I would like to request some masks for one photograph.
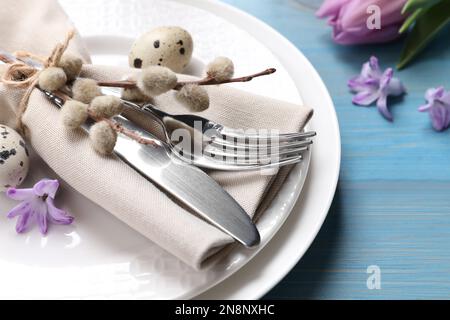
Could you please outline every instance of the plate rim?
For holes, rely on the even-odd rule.
[[[186,0],[188,1],[182,1],[178,0],[174,2],[181,2],[186,4],[190,4],[195,7],[207,10],[208,11],[217,15],[217,13],[209,9],[209,10],[205,8],[206,5],[213,4],[217,7],[222,7],[221,10],[223,10],[223,6],[227,7],[228,6],[232,9],[237,12],[241,15],[245,13],[231,6],[227,5],[221,3],[217,1],[207,0],[209,1],[197,1],[199,0],[192,1]],[[298,51],[299,57],[303,57],[303,64],[307,67],[310,72],[311,70],[311,76],[317,77],[318,83],[322,84],[325,93],[329,99],[329,95],[320,78],[316,73],[315,70],[306,58]],[[254,19],[259,24],[259,29],[266,28],[272,29],[269,26],[263,23],[259,20],[248,15],[250,17]],[[317,231],[313,234],[311,242],[316,236],[326,216],[327,211],[323,217],[323,219],[318,225]],[[278,40],[285,40],[289,44],[291,43],[282,36],[278,34],[279,37]],[[227,18],[219,15],[231,23],[234,23]],[[197,5],[192,5],[192,3],[202,4],[205,6]],[[306,251],[310,244],[304,243],[307,245],[304,251]],[[303,183],[301,188],[300,186],[298,193],[300,193],[303,186]],[[289,214],[286,215],[286,217],[289,217],[291,213],[291,210],[289,210]],[[278,57],[273,50],[269,50],[274,53],[274,55]],[[294,205],[296,201],[292,201],[292,205]],[[278,33],[274,30],[270,30],[273,32]],[[253,36],[261,42],[258,38],[253,35]],[[253,258],[248,260],[250,263]],[[276,234],[279,232],[278,227]],[[339,152],[340,150],[340,142],[339,144]],[[291,269],[289,269],[285,272],[287,272]],[[331,102],[331,106],[333,105]],[[268,242],[270,242],[270,238],[269,240]],[[199,294],[199,292],[195,294]],[[334,189],[333,192],[334,195]],[[330,202],[331,205],[331,199]],[[336,120],[337,122],[337,117]],[[277,283],[273,284],[274,285]],[[331,101],[331,97],[330,100]]]
[[[329,106],[331,106],[333,123],[332,124],[336,133],[336,155],[337,161],[335,165],[334,175],[325,206],[326,210],[322,215],[317,224],[315,229],[311,234],[303,250],[299,250],[298,255],[288,263],[284,262],[284,266],[267,286],[261,286],[259,292],[254,292],[253,296],[244,298],[254,300],[259,299],[276,286],[292,269],[301,259],[312,244],[324,223],[330,209],[336,191],[340,173],[341,155],[341,140],[339,123],[334,104],[325,84],[315,68],[302,52],[291,42],[279,32],[269,25],[256,17],[246,12],[227,3],[216,0],[172,0],[170,1],[191,5],[211,12],[242,28],[235,20],[246,20],[247,26],[250,24],[252,28],[257,28],[264,31],[264,37],[276,39],[286,47],[291,52],[300,58],[320,86],[320,90]],[[237,276],[257,258],[267,251],[270,243],[264,248],[243,267],[232,275]],[[246,31],[260,42],[260,38],[246,28]],[[269,48],[270,51],[284,64],[278,53]],[[281,232],[287,223],[283,223],[283,226],[277,231],[275,236]],[[208,296],[208,291],[199,294],[203,296]],[[310,171],[308,171],[307,184],[310,178]],[[229,278],[221,282],[221,284],[229,280]],[[290,211],[289,218],[294,214]],[[314,158],[314,151],[311,156]],[[303,190],[308,186],[304,185]],[[291,72],[288,73],[292,77]],[[221,14],[216,13],[220,11]],[[297,87],[297,82],[295,81]]]

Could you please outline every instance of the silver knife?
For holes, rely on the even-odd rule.
[[[124,135],[119,134],[114,151],[122,160],[148,180],[158,185],[164,190],[203,218],[247,247],[253,247],[259,244],[260,240],[259,232],[251,219],[243,209],[226,191],[204,172],[196,167],[180,161],[173,157],[169,147],[150,133],[144,130],[122,116],[118,116],[114,119],[127,129],[140,133],[145,138],[156,141],[156,146],[141,144]],[[65,104],[63,99],[49,92],[41,90],[54,105],[60,108]],[[4,51],[0,51],[0,53],[11,61],[17,60],[14,56]],[[34,65],[33,60],[29,59],[23,62],[39,69],[40,65]],[[82,127],[88,132],[92,123],[87,123]]]
[[[154,140],[156,145],[144,145],[120,133],[113,152],[146,179],[158,185],[164,190],[210,223],[231,236],[246,247],[254,247],[260,243],[260,235],[255,225],[243,209],[225,190],[203,171],[182,161],[174,159],[168,146],[150,133],[144,130],[122,116],[113,118],[127,129],[140,133],[144,138]],[[64,100],[49,92],[41,90],[52,103],[61,109]],[[87,123],[84,128],[87,132],[92,124]]]

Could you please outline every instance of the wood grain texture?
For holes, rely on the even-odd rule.
[[[425,102],[423,96],[427,88],[443,85],[450,90],[450,53],[449,30],[444,31],[444,41],[436,41],[407,69],[396,73],[407,87],[408,93],[404,98],[391,100],[391,110],[395,119],[393,123],[386,122],[374,107],[358,107],[351,104],[351,96],[346,85],[348,79],[359,72],[362,63],[373,54],[379,57],[382,67],[395,66],[400,53],[403,41],[392,44],[373,46],[343,47],[332,43],[330,30],[325,21],[316,19],[314,11],[322,1],[266,0],[226,0],[224,1],[252,14],[274,27],[296,45],[315,66],[328,88],[334,101],[340,124],[342,140],[342,165],[339,185],[329,216],[314,243],[305,256],[283,281],[264,298],[353,299],[401,299],[450,298],[450,131],[439,133],[433,131],[428,116],[417,112],[417,107]],[[366,285],[367,269],[371,265],[378,265],[381,270],[381,290],[369,290]]]

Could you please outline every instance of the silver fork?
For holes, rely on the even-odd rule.
[[[237,130],[226,127],[200,116],[191,114],[173,115],[159,109],[150,103],[146,103],[142,105],[122,99],[125,106],[141,113],[145,116],[149,116],[156,120],[163,129],[166,141],[179,156],[194,162],[196,166],[212,169],[227,170],[249,170],[273,168],[301,162],[303,152],[308,150],[316,133],[311,131],[285,134],[271,134],[263,135],[242,133]],[[179,141],[173,139],[172,133],[174,129],[186,128],[186,126],[201,134],[202,145],[202,153],[186,152],[186,145],[180,146]],[[121,91],[113,88],[102,88],[102,93],[116,96],[121,98]]]
[[[174,145],[161,141],[155,137],[151,136],[153,140],[162,145],[170,152],[172,159],[188,163],[198,167],[206,168],[215,170],[230,171],[245,171],[275,168],[281,166],[295,163],[301,161],[301,155],[294,158],[277,162],[264,163],[255,161],[249,162],[239,160],[232,162],[216,159],[213,156],[204,154],[187,156],[182,154]],[[143,135],[152,135],[136,125],[130,121],[124,121],[124,116],[116,116],[115,119],[125,128]],[[64,104],[65,100],[61,97],[54,93],[43,90],[37,87],[40,91],[44,93],[47,99],[53,103],[57,107],[62,108]],[[139,131],[135,130],[139,127]]]
[[[260,235],[254,223],[242,208],[228,193],[203,171],[183,161],[177,161],[167,144],[146,131],[142,131],[139,126],[119,115],[114,118],[123,127],[141,134],[144,138],[153,140],[155,144],[151,145],[143,145],[124,135],[119,135],[113,152],[127,164],[148,180],[154,183],[167,193],[210,223],[228,234],[247,247],[255,247],[260,241]],[[50,92],[37,88],[45,94],[46,98],[58,108],[64,107],[64,99]],[[88,132],[94,122],[91,120],[82,125],[82,129]]]

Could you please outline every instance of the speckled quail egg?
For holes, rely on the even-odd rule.
[[[139,68],[144,68],[151,65],[158,65],[167,67],[176,72],[180,73],[189,63],[191,59],[193,50],[193,41],[191,35],[185,30],[179,27],[173,26],[166,26],[156,28],[142,35],[136,40],[131,49],[129,56],[129,63],[130,67]]]
[[[27,148],[23,139],[16,131],[4,125],[0,125],[0,193],[11,187],[15,187],[21,184],[26,177],[29,167],[29,156]]]

